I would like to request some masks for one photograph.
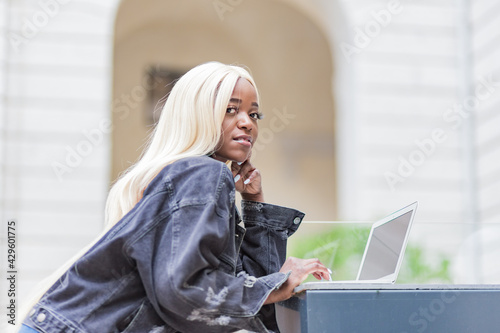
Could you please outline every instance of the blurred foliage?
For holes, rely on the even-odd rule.
[[[398,278],[397,283],[451,283],[452,281],[449,270],[450,262],[443,254],[433,254],[433,261],[437,261],[431,265],[427,259],[429,255],[425,253],[422,248],[409,244],[406,250],[400,273]]]
[[[310,236],[291,237],[289,241],[288,250],[288,255],[300,258],[317,258],[333,271],[332,280],[355,280],[361,262],[364,250],[370,231],[370,227],[335,226]],[[401,269],[396,283],[451,283],[449,269],[450,262],[443,254],[432,253],[432,261],[429,255],[423,248],[409,243],[406,249]],[[315,281],[311,275],[306,281]]]

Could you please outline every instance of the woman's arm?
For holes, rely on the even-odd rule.
[[[221,254],[229,254],[227,247],[234,245],[235,225],[234,188],[233,177],[225,165],[217,162],[215,169],[212,163],[207,166],[201,164],[183,172],[181,184],[174,180],[166,187],[172,197],[167,201],[172,201],[172,208],[157,213],[152,227],[130,246],[126,252],[135,260],[148,297],[158,313],[169,325],[180,331],[231,332],[236,328],[259,332],[268,332],[257,315],[263,304],[271,292],[285,282],[289,275],[277,272],[257,278],[243,274],[235,275],[229,270],[220,268],[224,265]],[[236,251],[232,251],[235,266],[237,261]],[[159,195],[158,202],[168,200],[163,196]],[[144,209],[150,210],[157,208],[145,206]]]
[[[260,312],[261,319],[269,329],[278,330],[275,315],[275,309],[271,303],[287,299],[292,296],[293,289],[306,279],[310,273],[321,279],[321,275],[328,276],[328,270],[316,259],[305,260],[294,258],[286,258],[287,239],[297,230],[304,216],[302,212],[296,210],[264,203],[264,199],[260,172],[248,160],[242,164],[232,163],[231,168],[235,178],[236,188],[242,194],[242,215],[246,231],[240,253],[241,269],[251,275],[258,277],[277,272],[288,273],[289,277],[281,287],[274,289],[265,302]]]

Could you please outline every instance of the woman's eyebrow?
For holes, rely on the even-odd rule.
[[[230,102],[240,104],[242,103],[242,100],[237,98],[232,98],[231,97]],[[259,108],[259,104],[257,102],[253,102],[250,104],[254,107]]]

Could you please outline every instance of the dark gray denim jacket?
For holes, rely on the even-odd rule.
[[[246,230],[239,225],[240,219],[235,206],[235,187],[232,174],[226,165],[209,157],[204,156],[182,159],[164,168],[145,190],[142,200],[61,277],[48,291],[34,308],[24,323],[41,332],[115,333],[228,332],[244,329],[256,332],[278,331],[274,313],[274,305],[262,306],[268,295],[286,281],[289,275],[278,272],[285,260],[287,238],[296,231],[305,214],[298,211],[269,204],[247,201],[242,202],[242,217]]]

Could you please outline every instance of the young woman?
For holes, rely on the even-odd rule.
[[[193,68],[174,85],[149,144],[140,160],[115,183],[109,194],[106,208],[107,228],[99,238],[57,274],[56,281],[35,300],[25,319],[20,332],[130,333],[205,332],[232,332],[241,329],[257,332],[278,331],[272,303],[291,297],[293,289],[311,273],[317,278],[329,278],[328,269],[315,259],[285,258],[286,239],[296,231],[304,215],[299,211],[264,203],[260,172],[250,161],[252,147],[258,138],[258,123],[262,116],[259,110],[259,98],[253,78],[243,68],[212,62]],[[242,199],[241,216],[235,207],[235,191],[240,192]]]

